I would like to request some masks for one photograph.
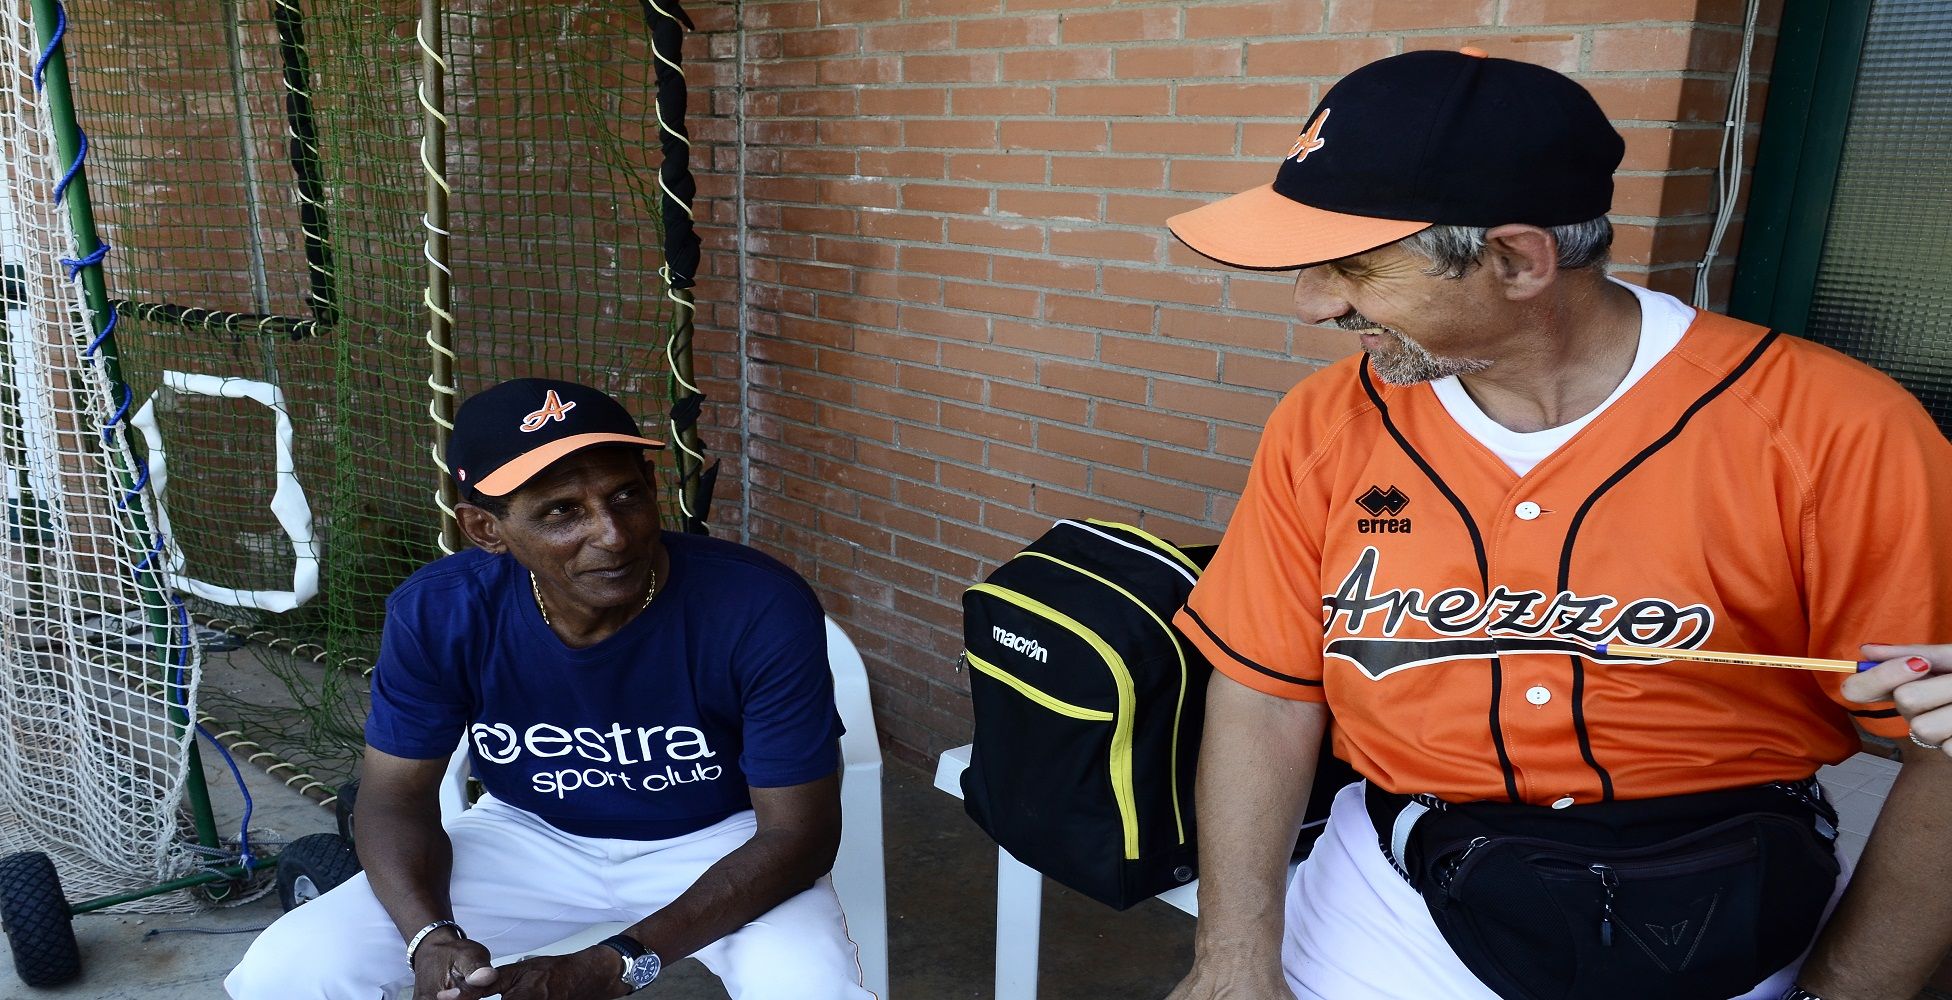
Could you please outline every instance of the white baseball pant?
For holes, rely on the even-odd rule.
[[[526,811],[486,796],[447,825],[455,853],[450,894],[456,921],[494,956],[515,955],[546,946],[602,922],[634,922],[673,901],[710,866],[752,837],[757,824],[750,810],[685,836],[655,842],[586,838],[565,834]],[[385,985],[409,977],[401,937],[362,874],[282,917],[260,935],[224,983],[232,1000],[377,1000]],[[857,956],[830,880],[820,882],[694,955],[721,979],[733,1000],[873,1000],[862,986]]]
[[[1499,1000],[1457,958],[1430,917],[1424,901],[1387,862],[1363,802],[1361,782],[1345,787],[1335,798],[1324,832],[1290,884],[1286,901],[1283,966],[1288,985],[1299,1000]],[[1803,959],[1799,959],[1735,1000],[1774,1000],[1791,986]],[[1833,908],[1850,875],[1849,859],[1839,855],[1844,868],[1830,904]]]

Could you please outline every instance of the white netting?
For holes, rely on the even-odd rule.
[[[66,204],[57,204],[57,186],[69,166],[59,154],[48,95],[36,88],[35,67],[42,51],[29,0],[0,0],[4,85],[0,85],[0,259],[7,271],[4,345],[0,345],[0,472],[4,473],[5,532],[0,537],[0,851],[40,850],[53,856],[71,901],[140,889],[190,872],[198,861],[178,829],[191,732],[170,716],[171,701],[194,715],[200,662],[174,603],[159,586],[163,558],[145,512],[156,509],[129,446],[128,418],[139,404],[109,377],[107,345],[95,350],[86,297],[61,260],[79,258]],[[130,904],[130,909],[184,909],[195,901],[178,892]]]

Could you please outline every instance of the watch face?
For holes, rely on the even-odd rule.
[[[659,975],[661,968],[661,961],[656,953],[647,951],[633,961],[630,970],[624,977],[633,990],[643,988],[651,984]]]

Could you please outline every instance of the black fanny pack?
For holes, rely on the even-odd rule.
[[[1387,859],[1422,896],[1439,930],[1461,961],[1503,1000],[1724,1000],[1742,995],[1799,956],[1814,937],[1840,872],[1835,853],[1836,815],[1814,779],[1681,796],[1551,808],[1500,803],[1449,804],[1430,797],[1396,795],[1367,784],[1364,798]]]

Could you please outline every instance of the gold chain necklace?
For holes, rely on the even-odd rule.
[[[538,610],[546,626],[553,626],[542,595],[536,575],[532,570],[530,574],[532,595]],[[657,575],[654,565],[651,569],[650,587],[640,611],[649,606],[658,591]]]

